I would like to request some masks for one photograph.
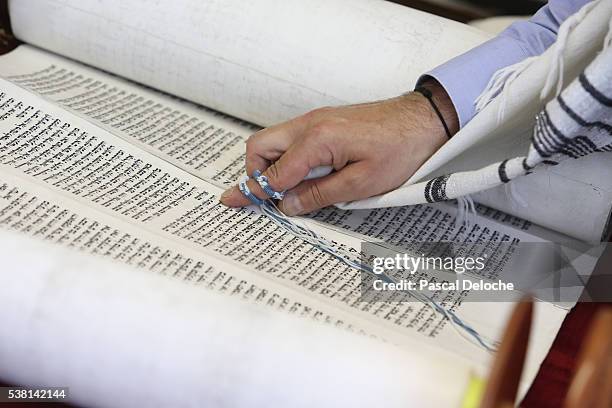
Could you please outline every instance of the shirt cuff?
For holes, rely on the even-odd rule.
[[[501,36],[488,41],[459,56],[454,58],[423,75],[417,80],[417,86],[429,78],[435,78],[447,92],[457,112],[460,128],[469,122],[475,114],[475,100],[485,88],[493,74],[498,70],[527,58],[529,55],[515,39]]]

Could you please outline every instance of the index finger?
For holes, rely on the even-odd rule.
[[[264,171],[270,164],[278,159],[283,153],[287,151],[304,130],[304,121],[299,117],[267,128],[259,131],[249,137],[246,144],[246,161],[245,165],[247,173],[250,176],[256,170]]]

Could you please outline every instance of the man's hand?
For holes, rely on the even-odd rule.
[[[257,132],[248,139],[246,150],[246,169],[249,176],[258,168],[269,178],[270,186],[277,191],[289,190],[278,206],[287,215],[303,214],[340,202],[363,199],[392,190],[403,183],[448,139],[443,126],[427,99],[420,94],[413,92],[399,97],[383,101],[342,107],[318,109],[278,125]],[[442,87],[434,81],[426,85],[432,91],[434,100],[453,134],[458,130],[458,119],[452,104]],[[227,206],[238,207],[251,204],[236,187],[232,187],[221,196],[221,202]],[[323,165],[331,165],[335,171],[325,177],[303,181],[311,169]],[[248,185],[251,191],[260,198],[268,198],[256,181],[249,180]]]

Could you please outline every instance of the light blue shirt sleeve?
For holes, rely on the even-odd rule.
[[[435,78],[445,89],[452,101],[458,114],[460,127],[464,126],[475,114],[474,102],[495,72],[500,69],[518,62],[528,57],[541,54],[555,41],[558,29],[562,22],[591,0],[550,0],[547,5],[541,8],[531,19],[514,23],[494,38],[453,59],[425,74],[419,78],[418,84],[429,77]]]

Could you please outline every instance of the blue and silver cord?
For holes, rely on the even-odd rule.
[[[243,195],[260,208],[263,214],[277,225],[293,235],[305,241],[324,252],[329,254],[351,267],[370,274],[388,283],[398,283],[395,279],[384,273],[376,274],[369,265],[362,263],[357,255],[339,247],[300,223],[282,213],[272,200],[263,200],[254,195],[246,185],[250,176],[246,176],[239,182],[238,186]],[[416,291],[408,291],[415,299],[428,306],[433,310],[448,319],[461,336],[473,341],[488,351],[496,351],[497,343],[481,335],[472,327],[457,316],[455,312],[446,308],[427,295]],[[251,176],[271,199],[282,200],[285,192],[279,192],[272,189],[266,176],[262,175],[259,170],[255,170]]]

